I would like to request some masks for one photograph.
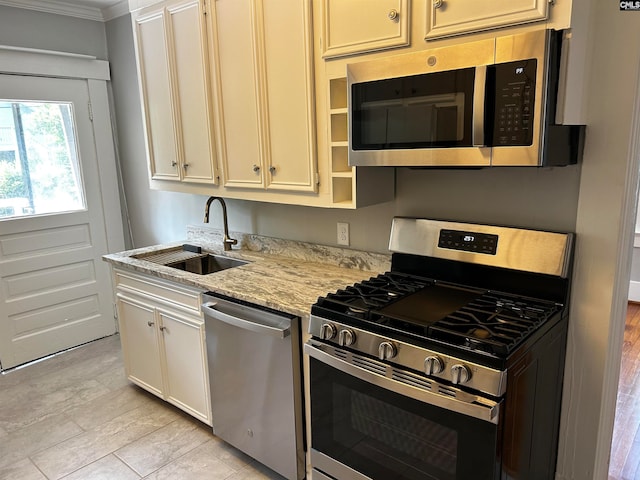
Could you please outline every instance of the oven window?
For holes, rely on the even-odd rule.
[[[474,67],[459,70],[418,75],[354,84],[352,88],[352,149],[357,150],[368,150],[405,148],[471,146],[473,90],[475,73]]]
[[[337,384],[334,390],[334,405],[346,405],[346,408],[334,411],[334,422],[337,437],[353,445],[353,449],[364,456],[384,459],[384,463],[401,465],[419,459],[422,464],[420,470],[434,469],[443,473],[442,478],[455,479],[456,469],[456,456],[458,439],[456,431],[384,402],[369,395],[354,391]],[[366,442],[361,441],[363,437],[368,438]],[[388,446],[393,446],[393,450],[389,450]]]
[[[477,419],[419,402],[373,385],[344,373],[311,357],[311,417],[312,447],[339,462],[374,480],[396,479],[401,480],[472,480],[497,478],[497,426]]]

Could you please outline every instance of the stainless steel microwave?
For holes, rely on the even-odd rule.
[[[555,125],[555,108],[557,100],[562,31],[538,30],[526,33],[498,37],[351,64],[347,64],[349,140],[348,164],[355,166],[466,167],[507,166],[550,166],[575,164],[581,156],[584,140],[584,125]]]

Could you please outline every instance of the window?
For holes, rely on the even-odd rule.
[[[42,102],[18,102],[0,99],[0,215],[2,219],[81,210],[86,208],[82,186],[75,132],[72,104],[68,103]]]

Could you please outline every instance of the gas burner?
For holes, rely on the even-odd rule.
[[[430,337],[439,339],[475,350],[504,355],[511,351],[532,331],[543,323],[558,310],[558,306],[550,302],[525,299],[513,299],[491,293],[487,293],[465,306],[430,326]]]
[[[387,272],[387,273],[379,275],[364,282],[363,285],[372,287],[386,291],[391,296],[398,296],[412,293],[424,287],[428,284],[433,282],[426,279],[399,274],[391,272]]]
[[[349,306],[346,311],[347,315],[358,318],[362,318],[366,317],[367,313],[367,310],[365,309]]]

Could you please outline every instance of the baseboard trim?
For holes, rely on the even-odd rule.
[[[631,281],[629,287],[629,289],[628,300],[634,302],[640,302],[640,281]]]

